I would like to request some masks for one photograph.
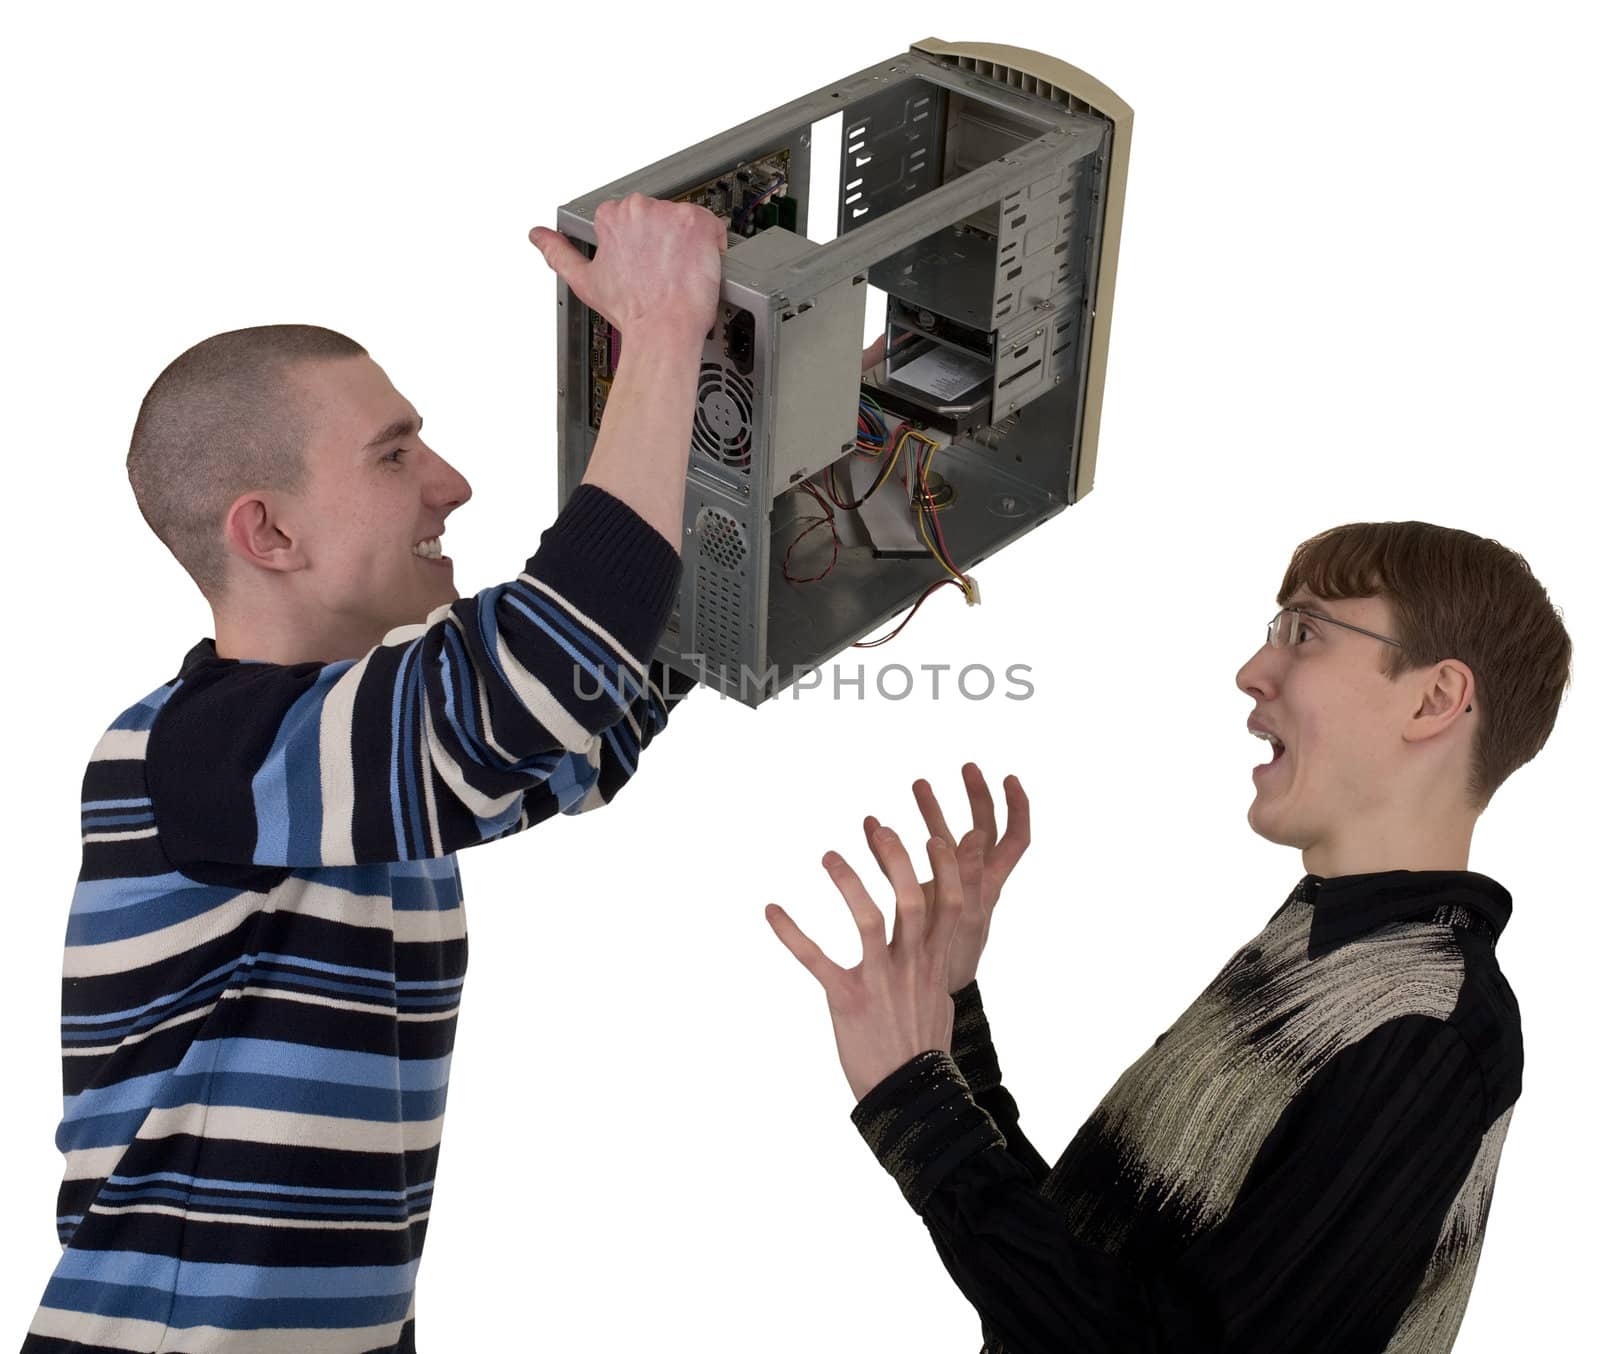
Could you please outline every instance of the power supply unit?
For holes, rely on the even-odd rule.
[[[947,577],[977,601],[972,567],[1088,493],[1092,486],[1132,118],[1131,109],[1105,86],[1065,62],[1021,48],[928,40],[571,201],[558,210],[557,228],[593,256],[595,208],[632,192],[705,206],[729,227],[718,317],[703,349],[686,485],[681,593],[656,658],[753,707],[878,628]],[[625,339],[557,280],[559,496],[564,504],[586,471]],[[883,293],[884,361],[862,371],[868,289]]]

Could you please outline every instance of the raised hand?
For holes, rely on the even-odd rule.
[[[829,851],[821,861],[852,912],[862,939],[862,961],[848,971],[835,963],[775,904],[767,906],[766,917],[779,939],[824,988],[841,1064],[856,1100],[916,1055],[934,1048],[949,1052],[955,1010],[946,983],[951,945],[961,919],[962,893],[954,852],[946,840],[936,838],[927,843],[933,886],[925,895],[906,850],[892,830],[879,826],[872,835],[871,847],[895,893],[894,939],[886,940],[884,918],[853,869],[835,852]]]
[[[669,202],[632,193],[621,199],[601,202],[594,213],[596,252],[592,259],[585,257],[565,236],[541,226],[530,229],[529,239],[579,300],[602,315],[628,338],[638,326],[662,326],[702,335],[713,325],[720,294],[722,256],[727,250],[726,228],[712,212],[693,204]]]
[[[988,936],[991,919],[1006,880],[1029,845],[1031,835],[1029,802],[1019,780],[1013,774],[1003,781],[1007,807],[1007,824],[1003,837],[998,832],[993,798],[980,769],[969,761],[962,769],[974,826],[957,841],[956,855],[964,902],[961,917],[951,948],[948,991],[955,993],[973,981]],[[929,832],[948,841],[956,841],[929,782],[921,778],[911,787]],[[870,844],[879,821],[868,815],[863,824]],[[936,882],[929,879],[922,886],[930,896]]]

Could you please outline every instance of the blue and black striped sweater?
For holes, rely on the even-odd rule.
[[[290,665],[219,658],[210,638],[192,648],[176,676],[119,716],[97,745],[83,781],[83,861],[65,938],[62,1025],[65,1110],[56,1141],[66,1160],[57,1218],[63,1251],[23,1347],[30,1354],[87,1351],[361,1354],[414,1348],[413,1293],[427,1225],[467,946],[457,850],[610,801],[691,682],[649,659],[669,617],[681,567],[673,546],[622,502],[587,484],[575,492],[517,579],[435,609],[425,623],[398,628],[360,659]]]

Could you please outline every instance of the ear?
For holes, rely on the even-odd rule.
[[[1403,735],[1407,741],[1421,741],[1435,736],[1454,726],[1458,720],[1469,715],[1475,703],[1475,679],[1470,669],[1459,660],[1447,659],[1434,666],[1426,675],[1417,705]]]
[[[230,506],[224,524],[224,533],[229,553],[249,566],[273,571],[290,572],[304,567],[303,552],[298,544],[283,528],[279,515],[281,504],[277,495],[267,492],[253,492],[241,496]]]

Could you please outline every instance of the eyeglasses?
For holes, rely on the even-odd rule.
[[[1328,616],[1301,608],[1284,608],[1275,615],[1268,625],[1268,644],[1274,648],[1289,647],[1298,644],[1303,634],[1303,620],[1308,618],[1348,629],[1398,647],[1403,647],[1397,640]]]

